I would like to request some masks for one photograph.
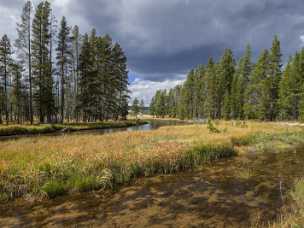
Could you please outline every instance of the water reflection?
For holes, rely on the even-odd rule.
[[[106,134],[110,133],[123,132],[128,131],[126,132],[141,131],[148,131],[158,129],[159,127],[166,126],[183,125],[190,124],[192,124],[186,121],[170,120],[149,120],[149,123],[141,125],[133,126],[125,128],[119,128],[105,129],[89,130],[85,130],[77,132],[69,133],[61,133],[64,134],[78,134],[76,135],[83,134]]]

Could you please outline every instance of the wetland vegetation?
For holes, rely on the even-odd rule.
[[[255,197],[264,195],[266,199],[271,201],[272,197],[278,201],[273,208],[275,212],[263,217],[259,222],[264,224],[276,221],[282,225],[287,223],[302,224],[302,182],[300,172],[302,154],[304,142],[304,132],[302,126],[291,126],[281,123],[246,122],[246,125],[230,121],[213,122],[212,128],[217,128],[216,132],[207,124],[198,124],[170,126],[164,126],[152,131],[118,132],[104,135],[88,134],[84,135],[44,136],[37,138],[27,138],[0,142],[0,174],[1,178],[0,187],[0,197],[3,205],[15,205],[14,200],[21,197],[23,201],[31,201],[38,202],[47,198],[53,198],[64,195],[75,195],[85,192],[94,192],[109,200],[114,191],[126,188],[131,183],[136,185],[138,178],[144,177],[148,178],[160,175],[183,176],[180,171],[184,171],[187,177],[191,169],[195,174],[198,170],[213,169],[216,173],[217,163],[231,168],[235,179],[240,183],[239,187],[245,184],[247,191],[253,191],[246,183],[253,181],[258,185],[267,184],[267,180],[272,183],[267,187],[260,187]],[[293,205],[284,215],[280,221],[281,208]],[[280,183],[277,178],[283,178],[283,189],[280,190]],[[232,191],[237,185],[230,186],[228,182],[226,187]],[[231,159],[238,162],[229,162],[231,157],[236,155],[241,158]],[[257,204],[253,207],[255,212],[261,205]],[[239,159],[241,159],[243,168],[239,168]],[[246,164],[244,163],[246,156],[250,156]],[[276,178],[274,174],[280,170],[280,174]],[[274,196],[267,195],[273,192]],[[261,168],[264,163],[265,169]],[[273,168],[273,172],[268,171]],[[217,179],[213,179],[216,184]],[[253,220],[248,218],[248,222]]]

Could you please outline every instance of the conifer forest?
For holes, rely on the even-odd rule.
[[[234,58],[232,50],[226,49],[218,62],[210,57],[207,65],[200,65],[189,72],[186,80],[183,84],[169,90],[158,90],[152,100],[150,109],[152,114],[159,117],[163,117],[167,116],[175,118],[188,119],[211,119],[242,120],[249,119],[270,121],[281,120],[304,120],[304,76],[303,72],[304,56],[304,49],[303,49],[291,56],[286,66],[283,66],[280,40],[276,36],[273,41],[272,46],[270,50],[262,50],[256,62],[253,62],[250,44],[246,47],[244,55],[238,60]]]
[[[99,36],[96,30],[92,29],[90,33],[80,34],[80,28],[76,25],[72,26],[68,24],[68,19],[63,16],[58,22],[54,16],[50,2],[42,1],[37,5],[34,12],[32,2],[28,1],[24,6],[16,29],[17,33],[17,40],[12,40],[6,35],[2,36],[0,44],[0,68],[1,72],[0,97],[0,123],[62,123],[66,121],[99,121],[111,119],[126,119],[128,112],[128,101],[129,97],[128,84],[127,59],[122,48],[119,43],[113,42],[109,35]]]

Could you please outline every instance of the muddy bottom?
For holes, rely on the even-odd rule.
[[[252,154],[210,164],[203,167],[198,171],[173,175],[141,179],[131,186],[122,188],[119,192],[106,196],[102,193],[85,193],[56,199],[33,205],[23,200],[0,206],[0,227],[32,227],[43,226],[56,227],[60,226],[121,227],[248,227],[257,223],[265,224],[276,219],[280,214],[281,207],[287,203],[288,192],[292,186],[294,180],[301,176],[304,170],[304,150],[281,153]]]

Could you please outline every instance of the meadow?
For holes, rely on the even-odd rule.
[[[162,127],[154,131],[140,132],[123,132],[104,135],[68,135],[57,137],[42,136],[38,138],[25,138],[0,142],[0,201],[7,201],[21,197],[28,198],[51,198],[73,192],[82,192],[96,190],[114,189],[118,186],[129,183],[136,178],[158,174],[166,174],[186,170],[190,170],[204,163],[244,152],[245,148],[253,145],[259,148],[273,148],[274,142],[278,149],[285,149],[302,143],[304,134],[301,127],[272,123],[250,122],[246,123],[230,122],[219,122],[211,125],[200,124],[181,126],[172,126]]]

